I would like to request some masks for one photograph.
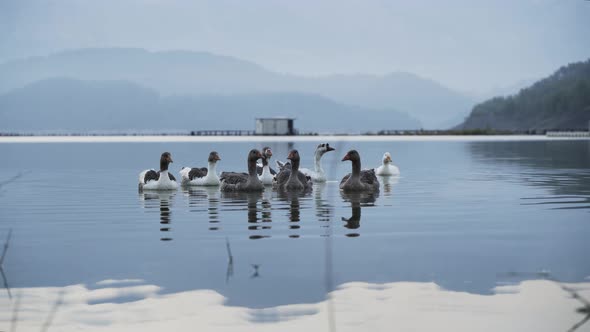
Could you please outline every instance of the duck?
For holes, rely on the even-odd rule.
[[[268,147],[264,147],[262,151],[262,157],[261,161],[263,162],[257,164],[257,171],[258,177],[264,185],[272,185],[276,174],[276,171],[269,166],[269,162],[272,156],[272,150]]]
[[[287,158],[290,162],[290,167],[286,167],[281,170],[275,177],[275,181],[273,185],[276,189],[280,190],[297,191],[306,191],[312,189],[312,181],[310,177],[305,175],[299,171],[300,156],[297,150],[291,150]]]
[[[389,152],[385,152],[383,156],[382,163],[382,165],[376,168],[375,167],[375,171],[376,175],[383,176],[390,176],[399,175],[400,173],[399,168],[396,166],[392,164],[392,161],[391,156]]]
[[[178,184],[174,176],[170,173],[168,171],[169,164],[173,162],[170,152],[165,152],[161,154],[160,163],[160,170],[156,171],[152,169],[142,171],[139,175],[139,183],[138,187],[140,191],[145,190],[174,190],[178,188]]]
[[[211,151],[208,158],[208,168],[197,168],[183,167],[179,173],[180,173],[182,180],[182,185],[203,186],[216,186],[220,185],[220,180],[218,175],[216,172],[216,166],[217,162],[221,159],[219,155],[216,151]]]
[[[380,184],[375,174],[375,169],[361,170],[361,159],[357,150],[350,150],[342,159],[342,161],[352,161],[352,172],[343,177],[339,186],[342,191],[355,191],[378,192]]]
[[[308,168],[302,168],[298,170],[305,175],[310,177],[314,183],[317,182],[326,182],[327,178],[323,169],[321,165],[321,159],[324,154],[331,151],[335,151],[335,149],[331,147],[328,143],[323,143],[318,145],[315,151],[314,170],[306,169]]]
[[[228,172],[222,172],[220,178],[221,181],[220,190],[224,192],[232,192],[236,191],[241,192],[249,192],[264,191],[264,186],[258,177],[256,170],[256,164],[257,160],[263,158],[263,157],[260,151],[256,149],[251,149],[247,157],[248,173]]]

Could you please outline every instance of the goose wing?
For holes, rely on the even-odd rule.
[[[311,176],[305,174],[301,172],[298,172],[298,177],[299,181],[303,184],[305,188],[311,188],[312,184],[312,181]]]
[[[360,181],[364,183],[371,184],[378,183],[378,180],[376,176],[375,171],[374,169],[370,169],[368,170],[362,170],[360,176]]]
[[[282,186],[288,181],[291,171],[290,167],[289,169],[283,168],[280,172],[276,174],[275,179],[275,184],[280,187],[281,186]]]
[[[227,184],[236,184],[244,182],[247,182],[248,177],[248,173],[228,172],[222,172],[220,176],[220,181],[222,181]]]
[[[263,166],[257,164],[257,173],[259,176],[262,175],[263,171]],[[271,175],[276,175],[277,173],[273,168],[269,167],[269,172],[270,170]]]
[[[279,169],[279,174],[282,170],[287,169],[291,170],[291,166],[290,162],[282,162],[278,160],[274,161]],[[271,172],[272,174],[272,170],[271,168]]]
[[[204,167],[202,168],[191,168],[191,169],[188,174],[189,180],[192,180],[196,178],[201,178],[206,176],[208,172],[208,169]]]
[[[169,178],[170,180],[175,181],[176,181],[176,179],[172,173],[168,172]]]
[[[347,182],[351,175],[351,173],[349,173],[343,177],[340,183],[340,187],[342,187],[343,184]]]
[[[144,184],[148,182],[153,180],[157,181],[159,179],[160,175],[159,173],[152,169],[152,170],[145,171],[143,178],[143,182]]]
[[[306,168],[300,168],[299,171],[305,175],[310,177],[313,178],[317,177],[318,174],[314,171],[310,169]]]

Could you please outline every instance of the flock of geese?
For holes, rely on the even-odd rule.
[[[291,150],[287,156],[288,162],[277,161],[278,172],[271,168],[269,164],[273,151],[268,147],[264,147],[261,153],[258,149],[251,149],[247,158],[247,173],[237,172],[223,172],[219,175],[216,168],[217,162],[221,159],[218,153],[213,151],[209,154],[207,167],[197,168],[183,167],[180,172],[182,186],[219,186],[221,191],[228,192],[250,192],[263,191],[266,186],[271,186],[275,189],[287,191],[311,191],[313,182],[326,182],[327,178],[324,170],[321,165],[321,158],[325,153],[336,150],[327,143],[323,143],[318,145],[315,151],[315,160],[314,169],[300,168],[300,156],[298,150]],[[353,192],[378,192],[380,184],[377,175],[384,176],[399,175],[399,170],[392,162],[391,155],[387,151],[383,156],[382,165],[376,168],[361,170],[361,159],[359,153],[355,150],[349,150],[341,161],[352,161],[352,172],[343,177],[339,186],[341,190]],[[168,171],[169,164],[173,162],[170,152],[165,152],[161,154],[159,171],[152,169],[142,171],[139,175],[139,190],[174,190],[178,188],[179,184],[174,176]]]

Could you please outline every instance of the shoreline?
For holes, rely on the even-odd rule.
[[[325,135],[303,136],[204,136],[168,135],[122,136],[62,136],[53,135],[49,136],[0,136],[0,144],[15,143],[122,143],[183,142],[191,143],[214,142],[306,142],[329,141],[346,141],[367,142],[390,141],[411,142],[434,141],[446,142],[453,141],[547,141],[580,140],[590,140],[590,137],[564,137],[540,135],[393,135],[389,136],[381,135]]]

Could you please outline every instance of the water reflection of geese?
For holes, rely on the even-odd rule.
[[[389,197],[393,195],[393,188],[399,181],[399,176],[378,176],[379,180],[383,185],[383,189],[384,195],[385,197]]]
[[[152,209],[159,208],[160,214],[160,231],[164,233],[160,239],[162,241],[171,241],[172,239],[168,233],[171,229],[170,225],[171,223],[171,209],[170,211],[171,203],[176,193],[172,191],[162,191],[158,192],[140,192],[140,198],[142,202],[145,209]]]
[[[359,192],[347,192],[341,191],[340,193],[342,197],[345,202],[350,202],[351,206],[352,214],[349,218],[342,217],[341,220],[347,223],[343,226],[349,229],[356,229],[360,228],[361,214],[361,206],[370,206],[374,204],[379,193]],[[346,236],[351,237],[356,237],[361,235],[356,232],[351,233],[347,233]]]
[[[268,190],[266,190],[262,193],[261,208],[261,221],[265,223],[268,222],[272,222],[272,191]]]
[[[226,209],[234,210],[234,206],[242,211],[246,205],[247,214],[248,230],[252,231],[267,230],[271,229],[270,221],[272,221],[270,216],[271,204],[267,194],[264,192],[221,192],[222,203]],[[270,235],[257,233],[249,235],[249,239],[258,239],[270,237]],[[259,202],[261,202],[261,208],[257,207]],[[257,216],[260,211],[261,217]]]
[[[328,184],[324,182],[322,183],[318,183],[314,184],[313,192],[316,215],[319,222],[323,223],[327,223],[330,221],[333,214],[333,207],[328,201],[325,197],[324,193]],[[322,227],[327,227],[330,225],[322,225]]]
[[[277,196],[278,200],[284,202],[288,204],[288,211],[287,215],[289,222],[289,230],[298,230],[302,227],[300,226],[301,216],[301,203],[300,198],[310,197],[310,192],[304,192],[282,191],[277,191]],[[288,236],[291,238],[299,238],[300,234],[296,233],[294,234],[292,233]]]
[[[220,192],[218,187],[193,187],[195,186],[183,189],[189,198],[189,206],[191,212],[207,212],[209,225],[209,230],[214,231],[219,230],[219,212]]]

